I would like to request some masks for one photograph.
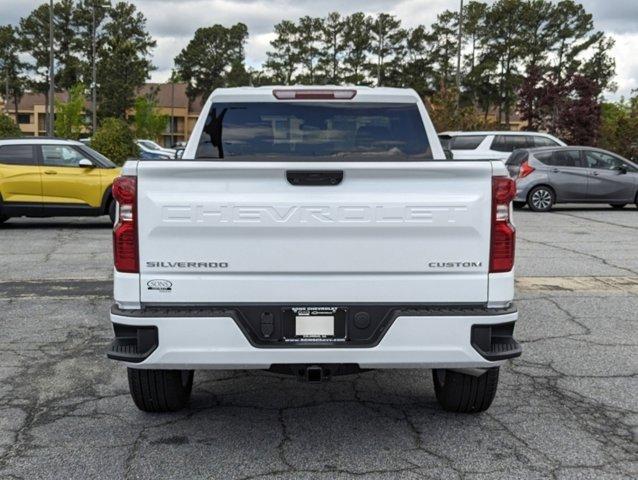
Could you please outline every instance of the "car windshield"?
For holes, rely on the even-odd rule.
[[[153,142],[148,141],[144,140],[138,140],[138,142],[148,149],[151,150],[157,151],[160,150],[160,147],[156,144]]]
[[[211,106],[198,146],[196,159],[214,159],[262,161],[274,159],[293,161],[387,161],[428,160],[433,158],[421,116],[416,104],[323,102],[264,102],[260,103],[218,103]]]
[[[77,148],[88,154],[88,155],[98,159],[106,167],[111,168],[115,168],[116,164],[114,163],[106,157],[95,150],[85,145],[81,145],[77,147]]]

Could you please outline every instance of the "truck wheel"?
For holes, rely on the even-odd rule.
[[[527,203],[532,211],[539,212],[546,212],[550,211],[555,202],[555,194],[549,187],[543,186],[539,186],[532,189],[528,195],[528,199]]]
[[[499,367],[487,369],[481,376],[475,376],[448,369],[441,369],[433,370],[433,376],[436,398],[444,410],[452,412],[465,413],[477,413],[487,410],[494,399],[497,389],[499,373]]]
[[[170,412],[179,410],[184,407],[190,398],[193,380],[193,370],[147,370],[128,368],[128,377],[130,392],[136,406],[141,410],[147,412]]]

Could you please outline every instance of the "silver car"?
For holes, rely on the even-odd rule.
[[[555,203],[607,203],[616,208],[622,208],[629,204],[638,204],[638,165],[622,157],[601,149],[586,147],[553,147],[549,148],[522,149],[514,151],[506,162],[510,175],[516,180],[517,192],[514,203],[515,208],[521,208],[527,204],[532,211],[544,212],[549,211]]]

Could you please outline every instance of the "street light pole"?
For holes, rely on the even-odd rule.
[[[54,67],[54,47],[53,43],[54,41],[53,24],[54,26],[53,17],[54,13],[53,8],[53,0],[50,0],[50,12],[49,33],[50,53],[49,76],[49,115],[47,129],[47,136],[53,136],[54,132],[54,112],[55,100],[54,96],[55,92]]]
[[[97,127],[97,110],[96,87],[96,9],[95,0],[94,0],[92,6],[93,6],[92,11],[92,81],[91,85],[92,93],[92,135],[94,135],[96,131]]]

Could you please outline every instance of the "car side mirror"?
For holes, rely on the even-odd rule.
[[[176,149],[174,156],[175,159],[181,159],[183,155],[185,149],[183,148],[180,148]]]
[[[82,168],[93,168],[96,166],[90,160],[86,159],[82,159],[78,162],[78,166]]]
[[[624,165],[622,165],[617,168],[619,174],[627,174],[628,172],[628,168]]]

